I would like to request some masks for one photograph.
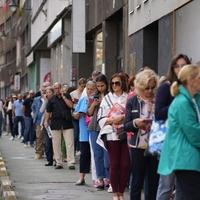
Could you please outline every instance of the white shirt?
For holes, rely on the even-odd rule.
[[[110,111],[111,107],[110,107],[105,99],[109,94],[110,99],[114,105],[115,104],[117,103],[119,104],[125,108],[126,106],[127,99],[128,95],[127,93],[124,93],[120,96],[118,96],[113,93],[109,92],[103,99],[100,105],[99,111],[98,113],[99,125],[101,129],[100,132],[101,136],[103,134],[107,134],[107,140],[116,141],[114,140],[119,140],[117,135],[116,132],[113,131],[113,127],[110,125],[106,125],[106,122],[108,118],[108,115]]]

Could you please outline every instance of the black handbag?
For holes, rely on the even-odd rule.
[[[124,129],[124,127],[119,128],[117,130],[117,134],[119,138],[119,140],[123,141],[126,140],[127,140],[127,133]]]

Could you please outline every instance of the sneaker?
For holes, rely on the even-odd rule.
[[[53,162],[49,162],[44,165],[46,166],[53,166]]]
[[[14,139],[14,137],[13,136],[8,139],[13,141]]]
[[[108,190],[107,191],[108,193],[112,193],[113,192],[111,184],[110,183]]]
[[[20,133],[17,137],[19,140],[21,137]]]
[[[24,147],[27,148],[28,146],[28,144],[24,144]]]
[[[81,152],[80,151],[76,151],[76,156],[80,156]]]

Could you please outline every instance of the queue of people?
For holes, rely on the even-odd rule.
[[[175,200],[200,200],[200,194],[200,120],[200,67],[192,64],[187,56],[182,53],[173,58],[167,75],[161,80],[154,70],[147,67],[142,68],[135,76],[129,76],[122,72],[113,74],[110,80],[104,75],[96,71],[92,73],[92,78],[87,80],[83,78],[79,79],[77,88],[67,88],[59,83],[51,85],[44,82],[36,96],[31,90],[24,98],[20,93],[17,98],[14,94],[6,103],[0,102],[0,123],[2,127],[4,115],[7,116],[7,120],[13,140],[20,138],[25,147],[35,147],[35,159],[43,159],[45,154],[47,161],[46,166],[53,166],[57,169],[62,169],[66,160],[69,171],[75,169],[75,157],[80,155],[79,166],[79,174],[75,185],[82,186],[86,185],[85,177],[88,173],[92,173],[92,182],[95,188],[103,191],[106,187],[113,195],[113,200],[124,200],[124,193],[126,188],[130,188],[130,200],[141,200],[141,195],[144,190],[144,200],[171,200],[175,192]],[[149,137],[153,120],[161,120],[167,122],[167,131],[161,154],[157,155],[148,153]],[[64,142],[64,150],[60,146]]]

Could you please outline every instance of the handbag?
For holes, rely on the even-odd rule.
[[[148,148],[148,153],[152,154],[153,155],[160,155],[160,154],[162,150],[163,145],[165,138],[167,130],[167,121],[159,120],[160,121],[153,120],[151,128],[149,135]]]

